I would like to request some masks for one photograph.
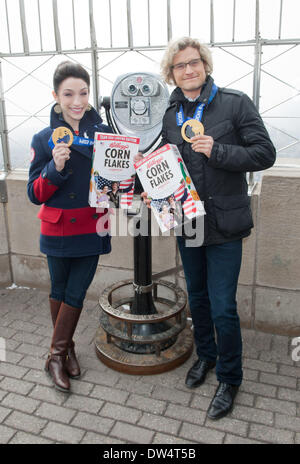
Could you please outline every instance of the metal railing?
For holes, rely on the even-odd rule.
[[[2,24],[6,26],[7,50],[0,50],[0,128],[4,171],[10,170],[9,135],[7,127],[7,118],[5,106],[5,92],[4,88],[1,61],[13,57],[40,56],[53,56],[63,54],[68,55],[86,53],[91,55],[91,73],[92,77],[94,106],[98,109],[100,92],[99,83],[100,70],[99,62],[104,53],[113,51],[122,52],[134,51],[148,58],[143,52],[165,49],[166,43],[155,45],[152,40],[151,29],[153,25],[151,18],[151,9],[157,0],[144,0],[147,16],[145,20],[148,30],[146,43],[138,45],[134,40],[133,12],[132,7],[135,0],[95,0],[68,0],[69,10],[68,22],[70,23],[73,37],[73,47],[67,48],[63,46],[62,34],[60,22],[60,7],[65,0],[52,0],[51,8],[52,16],[49,20],[52,24],[55,48],[51,49],[45,49],[42,16],[42,8],[44,0],[35,0],[36,12],[35,22],[37,26],[39,41],[39,47],[35,46],[35,50],[31,49],[29,37],[30,19],[27,13],[29,5],[28,0],[14,0],[14,5],[18,7],[19,26],[14,25],[21,35],[22,50],[14,51],[13,42],[12,22],[8,0],[0,0],[2,8]],[[267,46],[278,45],[297,47],[300,42],[300,38],[282,38],[282,32],[283,16],[288,6],[288,0],[280,0],[279,7],[277,37],[272,39],[262,38],[260,30],[260,6],[264,0],[255,0],[251,2],[255,7],[255,30],[254,37],[247,40],[237,40],[237,7],[240,6],[239,0],[228,0],[232,14],[232,40],[221,42],[215,40],[215,12],[220,3],[216,0],[201,0],[209,9],[209,38],[207,42],[211,47],[218,48],[229,53],[237,59],[242,61],[244,60],[234,52],[234,47],[252,47],[255,53],[254,63],[244,61],[253,68],[249,73],[253,73],[253,93],[252,97],[255,105],[259,110],[260,100],[261,76],[265,71],[262,64],[263,48]],[[114,19],[113,8],[117,4],[126,6],[127,45],[121,46],[115,46],[113,38]],[[78,23],[75,18],[78,14],[78,5],[88,10],[89,22],[89,43],[87,47],[78,47]],[[109,32],[109,46],[101,46],[97,40],[97,32],[99,28],[99,18],[95,19],[95,7],[99,8],[100,3],[107,8],[105,17]],[[166,15],[166,37],[169,41],[173,35],[174,5],[173,0],[160,0],[160,4],[166,8],[162,11],[162,15]],[[190,36],[192,33],[192,23],[196,4],[194,0],[185,0],[187,11],[187,30]],[[289,87],[289,83],[277,78],[273,73],[266,73]],[[282,149],[299,143],[299,138],[293,137],[294,141]],[[292,86],[297,93],[291,98],[299,95],[300,91]],[[253,184],[253,177],[250,173],[250,184]],[[202,2],[197,0],[197,6]],[[278,56],[274,56],[269,62]]]

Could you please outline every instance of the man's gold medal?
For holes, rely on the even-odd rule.
[[[192,137],[199,135],[203,135],[204,133],[204,128],[203,124],[199,121],[195,119],[190,119],[186,121],[185,121],[183,125],[182,124],[181,132],[182,138],[189,143],[193,143],[191,140]],[[186,128],[190,126],[190,132],[192,132],[191,138],[186,135]]]
[[[58,144],[59,143],[65,143],[69,146],[68,147],[72,145],[73,141],[73,135],[71,131],[71,130],[66,127],[62,126],[60,126],[53,131],[52,138],[54,145]]]

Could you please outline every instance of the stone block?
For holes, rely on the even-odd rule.
[[[148,413],[144,413],[141,419],[139,420],[138,425],[146,427],[156,431],[171,434],[177,436],[182,421],[159,416]]]
[[[98,268],[92,283],[87,293],[87,297],[93,299],[98,299],[100,295],[104,290],[104,289],[113,284],[128,279],[133,279],[133,271],[131,270],[122,269],[111,267],[101,265],[101,261],[102,259],[100,255],[100,259]]]
[[[207,427],[202,427],[198,425],[195,425],[187,423],[183,423],[179,436],[194,442],[198,442],[206,444],[222,444],[226,433],[213,430]]]
[[[250,328],[252,327],[254,315],[253,314],[253,309],[252,286],[248,286],[239,284],[237,292],[237,302],[238,312],[240,319],[242,327],[246,328]]]
[[[0,443],[3,444],[11,442],[12,437],[16,434],[16,430],[12,428],[7,427],[3,425],[0,425]]]
[[[136,407],[134,408],[140,409],[144,411],[154,413],[152,414],[162,415],[166,408],[166,402],[158,400],[135,394],[131,394],[127,402],[127,406]]]
[[[268,442],[280,444],[294,444],[294,438],[293,432],[266,426],[257,424],[250,424],[249,437],[254,439],[263,440],[264,442]]]
[[[152,238],[152,268],[153,272],[159,272],[167,270],[172,268],[176,266],[175,255],[176,257],[176,241],[175,237],[171,236],[156,236]]]
[[[42,435],[57,442],[68,443],[79,443],[83,437],[85,433],[85,431],[68,425],[60,424],[56,422],[48,422],[47,426],[42,430]]]
[[[10,268],[9,255],[7,254],[2,254],[4,255],[0,255],[0,285],[4,285],[2,286],[8,285],[12,283],[12,278]]]
[[[11,255],[12,269],[14,281],[17,285],[33,287],[48,290],[50,286],[50,280],[48,268],[47,261],[45,257],[41,257],[26,255]]]
[[[300,239],[292,236],[281,237],[267,236],[269,237],[260,235],[257,257],[258,264],[257,273],[257,285],[271,287],[281,289],[300,290],[300,255],[298,251],[300,248]]]
[[[5,254],[7,254],[9,249],[8,244],[8,240],[6,227],[5,210],[5,204],[0,203],[0,235],[1,239],[0,244],[0,255]]]
[[[154,435],[154,431],[148,430],[140,426],[132,425],[122,422],[117,421],[114,426],[110,433],[111,436],[123,439],[130,443],[138,443],[147,444],[152,442]]]
[[[295,336],[299,336],[300,330],[300,313],[299,311],[300,291],[284,291],[277,289],[257,287],[255,291],[255,319],[254,328],[260,330],[277,334]]]
[[[120,269],[134,269],[133,250],[133,238],[130,236],[113,236],[111,243],[112,249],[111,253],[106,255],[100,256],[100,264],[104,266],[114,267]]]
[[[37,256],[41,255],[39,249],[40,222],[37,216],[39,210],[38,206],[31,203],[28,198],[27,193],[27,183],[28,175],[27,171],[12,171],[7,177],[7,191],[8,195],[7,212],[9,232],[9,236],[11,248],[11,252],[20,254]]]
[[[260,214],[259,227],[257,239],[257,284],[259,285],[292,290],[300,290],[300,256],[297,252],[300,247],[300,169],[284,171],[273,168],[263,176],[260,200]]]
[[[42,431],[45,426],[47,422],[46,420],[35,417],[31,414],[31,415],[27,414],[17,411],[13,411],[11,415],[7,419],[5,424],[12,427],[16,429],[24,430],[24,431],[29,433],[38,434]]]
[[[106,266],[110,266],[125,269],[134,269],[134,238],[130,235],[126,236],[112,236],[112,252],[109,254],[101,257],[101,262]],[[176,245],[175,238],[171,236],[170,237],[164,236],[152,236],[152,269],[153,273],[160,272],[175,267],[175,253]]]
[[[239,284],[248,285],[253,285],[256,260],[256,244],[257,234],[258,212],[258,205],[260,193],[260,188],[261,184],[257,183],[252,193],[251,200],[251,207],[254,227],[251,231],[251,235],[247,237],[243,240],[243,249],[242,262],[240,274],[239,279]]]
[[[129,407],[115,404],[115,403],[106,402],[101,411],[101,415],[115,420],[124,420],[125,417],[127,422],[134,424],[138,422],[138,420],[142,418],[143,413],[139,410]],[[145,424],[140,424],[143,425]]]

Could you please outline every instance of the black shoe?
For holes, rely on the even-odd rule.
[[[191,388],[195,388],[199,386],[204,382],[206,375],[207,374],[209,370],[214,368],[216,364],[216,362],[203,361],[204,360],[198,359],[193,365],[188,372],[186,377],[185,384],[187,387]]]
[[[207,415],[210,419],[215,420],[219,419],[227,415],[231,411],[233,407],[234,399],[238,391],[239,386],[220,382],[218,387],[208,409]]]

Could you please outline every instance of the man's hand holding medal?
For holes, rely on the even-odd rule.
[[[193,150],[193,151],[202,153],[209,158],[210,158],[211,153],[214,141],[214,140],[211,136],[203,135],[198,135],[196,136],[195,136],[190,139],[192,144],[191,146]]]
[[[196,119],[188,119],[183,123],[181,130],[181,134],[184,140],[192,144],[193,151],[202,153],[209,158],[211,154],[212,148],[214,141],[211,136],[204,135],[204,127],[202,123]],[[194,135],[190,138],[185,131],[188,130],[189,135]]]

